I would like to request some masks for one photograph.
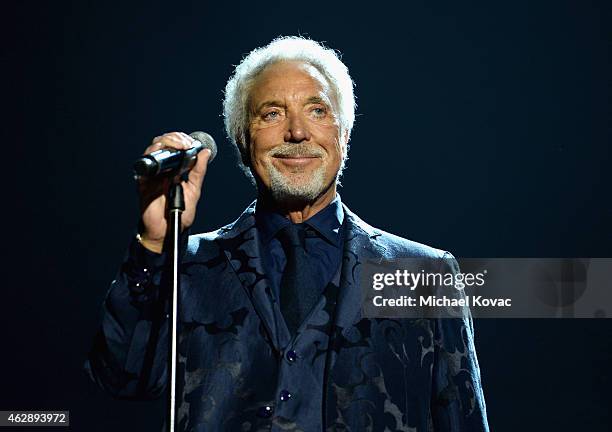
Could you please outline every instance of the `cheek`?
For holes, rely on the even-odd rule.
[[[343,156],[344,150],[343,146],[337,136],[329,139],[327,147],[328,151],[330,154],[330,158],[334,160],[342,160]]]
[[[263,148],[259,146],[255,146],[253,147],[252,148],[251,155],[254,165],[258,165],[260,166],[265,163],[265,162],[268,158],[267,157],[267,151]]]
[[[269,128],[255,129],[251,134],[253,146],[252,152],[262,154],[268,151],[277,144],[279,140],[278,135],[278,128],[272,127],[267,127]],[[282,143],[282,137],[281,140]]]
[[[317,128],[315,135],[315,141],[319,143],[326,150],[330,157],[332,157],[336,154],[342,153],[342,149],[340,143],[338,128],[334,125],[329,125]],[[341,158],[341,155],[337,156]]]
[[[262,131],[257,131],[251,135],[252,139],[251,140],[250,152],[251,164],[252,169],[256,172],[258,177],[265,181],[267,174],[266,166],[270,163],[269,158],[267,155],[270,149],[270,147],[266,145],[265,135],[260,132]]]
[[[250,141],[249,150],[250,156],[252,161],[255,162],[261,153],[261,147],[262,149],[261,140],[262,142],[260,131],[250,131]]]

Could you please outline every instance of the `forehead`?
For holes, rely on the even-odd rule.
[[[307,63],[299,61],[282,61],[267,66],[259,75],[256,79],[251,89],[250,98],[252,102],[259,101],[270,98],[282,98],[320,96],[329,96],[329,85],[323,75],[313,66]]]

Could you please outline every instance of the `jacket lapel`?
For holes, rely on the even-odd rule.
[[[343,255],[340,286],[337,304],[335,324],[336,330],[331,334],[340,334],[345,337],[352,325],[360,321],[362,297],[360,283],[360,275],[361,265],[364,260],[384,257],[386,249],[377,243],[376,238],[382,234],[366,223],[343,205],[346,221],[344,250]]]
[[[274,317],[273,306],[276,301],[265,273],[261,259],[259,235],[256,227],[254,214],[256,201],[253,201],[235,222],[221,229],[216,241],[241,283],[243,288],[250,299],[256,312],[264,325],[269,340],[276,350],[280,350],[278,325]]]
[[[260,243],[254,217],[256,201],[253,201],[235,222],[219,230],[219,235],[216,240],[251,301],[265,328],[270,341],[276,349],[280,351],[280,325],[276,322],[273,307],[276,301],[265,273],[259,248]],[[362,298],[360,284],[360,268],[363,261],[372,258],[380,258],[385,256],[385,248],[376,243],[376,239],[381,233],[366,223],[343,205],[345,216],[345,233],[340,285],[336,308],[333,336],[339,334],[344,338],[351,329],[360,319]]]

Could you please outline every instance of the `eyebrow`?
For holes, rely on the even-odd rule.
[[[262,109],[267,107],[274,106],[284,107],[285,106],[284,102],[277,100],[271,100],[269,101],[265,101],[258,105],[254,113],[259,113]],[[329,103],[325,101],[322,97],[318,96],[310,96],[306,101],[305,105],[311,104],[315,104],[320,103],[320,104],[329,105]]]
[[[315,103],[318,103],[326,105],[329,103],[324,100],[324,99],[318,96],[313,96],[309,98],[308,97],[307,104]]]
[[[280,101],[276,100],[272,100],[270,101],[265,101],[258,105],[258,106],[255,111],[256,113],[260,112],[263,108],[271,106],[284,106],[284,103]]]

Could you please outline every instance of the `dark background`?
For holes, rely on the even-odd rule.
[[[155,135],[174,130],[206,130],[215,137],[221,150],[207,177],[195,231],[212,230],[235,219],[255,193],[237,167],[221,121],[222,90],[233,68],[245,53],[279,35],[304,34],[340,50],[357,85],[358,114],[341,197],[363,219],[385,230],[453,252],[458,257],[612,257],[612,203],[610,191],[611,9],[609,1],[517,1],[507,2],[406,1],[401,2],[194,2],[190,4],[51,2],[3,3],[2,23],[4,212],[0,374],[0,410],[70,409],[73,431],[158,431],[164,403],[114,401],[87,382],[81,368],[100,318],[100,305],[135,228],[138,213],[130,165]],[[612,320],[516,320],[477,320],[476,340],[491,429],[495,431],[607,431],[610,427],[612,344]]]

